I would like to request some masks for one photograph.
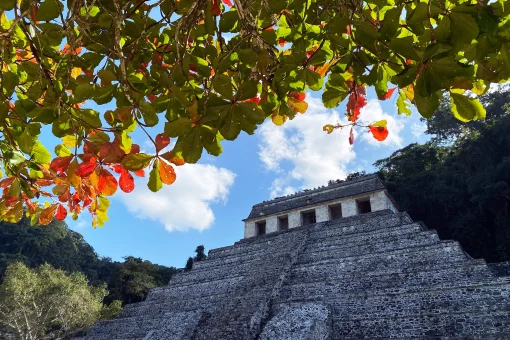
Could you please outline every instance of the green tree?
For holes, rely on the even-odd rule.
[[[107,292],[105,285],[98,287],[89,286],[87,280],[83,274],[77,272],[67,276],[64,271],[55,269],[46,264],[32,270],[21,263],[16,263],[9,266],[3,283],[0,287],[0,322],[15,331],[20,339],[60,338],[69,336],[86,328],[93,324],[99,317],[103,308],[103,299]]]
[[[193,258],[191,257],[189,257],[185,265],[185,270],[188,271],[192,269],[193,267]]]
[[[422,220],[431,228],[436,229],[442,238],[452,238],[458,240],[467,252],[476,257],[483,257],[489,261],[510,261],[510,136],[508,132],[510,128],[510,109],[507,104],[508,92],[503,91],[489,94],[483,100],[489,103],[487,112],[494,111],[488,119],[474,124],[456,126],[447,120],[439,120],[430,122],[429,128],[439,140],[426,143],[424,145],[412,144],[375,163],[385,180],[389,191],[396,199],[404,210],[408,211],[415,220]],[[446,137],[450,142],[444,143]]]
[[[197,255],[193,258],[193,261],[196,262],[202,261],[206,259],[207,257],[205,254],[205,247],[202,245],[198,245],[195,251]]]
[[[166,285],[175,271],[173,267],[170,268],[154,264],[149,261],[145,261],[139,258],[128,256],[123,263],[116,263],[110,278],[108,281],[108,286],[110,293],[105,300],[106,303],[116,300],[121,300],[123,304],[127,304],[142,301],[148,293],[149,289],[159,286]]]
[[[119,189],[130,193],[134,187],[133,174],[143,176],[143,168],[149,171],[148,187],[154,191],[177,180],[172,166],[198,162],[204,150],[215,157],[221,154],[223,141],[235,140],[242,131],[250,134],[268,118],[278,125],[307,110],[305,91],[322,91],[324,107],[333,108],[345,100],[348,124],[324,125],[325,132],[346,127],[351,129],[349,141],[353,142],[352,128],[368,129],[377,140],[384,140],[388,134],[385,121],[363,123],[360,110],[366,103],[366,87],[374,88],[381,101],[394,97],[399,114],[410,115],[412,103],[425,118],[431,117],[445,94],[450,98],[452,114],[459,120],[470,121],[485,117],[485,110],[478,100],[464,92],[481,95],[494,83],[506,82],[510,77],[510,8],[505,0],[411,0],[284,0],[280,1],[210,0],[164,0],[153,2],[133,0],[62,1],[2,0],[0,4],[0,34],[3,44],[0,49],[0,153],[6,177],[0,185],[5,190],[0,200],[0,219],[14,223],[22,218],[24,205],[33,223],[48,224],[53,218],[64,219],[70,211],[74,218],[82,211],[90,211],[94,226],[102,226],[107,219],[108,198]],[[154,145],[154,154],[143,154],[130,137],[136,129],[142,130]],[[40,141],[41,131],[51,131],[62,140],[52,155]],[[47,207],[33,200],[42,194],[51,201]],[[177,139],[171,150],[166,150],[171,138]],[[100,109],[110,102],[112,110]]]

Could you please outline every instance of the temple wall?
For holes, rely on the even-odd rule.
[[[398,210],[389,197],[385,190],[379,190],[374,192],[352,196],[326,202],[322,202],[317,204],[313,204],[290,210],[281,212],[267,216],[262,216],[249,220],[245,220],[245,225],[244,238],[257,236],[256,222],[266,221],[266,233],[269,233],[278,231],[278,217],[287,216],[289,223],[289,228],[295,228],[302,225],[301,212],[306,211],[315,210],[316,218],[316,222],[323,222],[331,220],[331,216],[329,206],[341,203],[342,217],[347,217],[359,215],[358,201],[365,200],[370,200],[371,212],[389,209],[396,213]]]

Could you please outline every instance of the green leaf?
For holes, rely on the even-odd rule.
[[[145,124],[149,127],[156,126],[159,121],[159,119],[152,105],[146,101],[142,101],[139,107],[141,112],[144,119]]]
[[[235,9],[231,9],[230,11],[224,13],[220,16],[219,27],[220,31],[225,32],[233,32],[237,31],[238,26],[239,16],[236,10]]]
[[[238,51],[239,57],[241,61],[246,67],[251,68],[255,66],[259,58],[259,57],[256,51],[250,48],[248,49],[241,49]]]
[[[164,132],[168,137],[176,137],[183,136],[189,132],[192,126],[192,121],[186,118],[178,118],[177,120],[170,122],[165,123]]]
[[[18,144],[21,150],[22,151],[27,154],[30,154],[34,145],[34,142],[29,129],[24,129],[20,136],[18,138]]]
[[[74,109],[73,107],[72,112],[80,118],[83,123],[85,123],[84,126],[89,129],[93,128],[97,128],[101,127],[102,124],[99,115],[100,114],[96,111],[91,109]]]
[[[2,74],[2,90],[6,97],[10,97],[13,93],[15,89],[15,88],[19,83],[19,78],[17,74],[13,72],[9,71]]]
[[[2,9],[6,11],[9,11],[13,9],[16,3],[16,0],[1,0],[0,3],[0,9]]]
[[[326,88],[322,95],[322,99],[323,103],[326,108],[334,108],[338,106],[340,102],[344,100],[347,96],[347,91],[341,91],[335,88]]]
[[[248,80],[244,82],[243,82],[240,87],[237,94],[236,95],[236,99],[239,100],[243,100],[252,98],[257,96],[258,91],[257,87],[258,83],[254,80]]]
[[[439,97],[436,93],[434,93],[427,97],[423,97],[415,90],[414,96],[414,100],[419,113],[425,118],[431,118],[434,113],[439,106],[440,102]]]
[[[400,7],[393,8],[387,11],[384,16],[384,20],[382,22],[382,27],[379,32],[383,38],[389,39],[393,37],[397,32],[400,26],[399,22],[402,11],[402,6],[398,6]]]
[[[122,165],[123,165],[125,169],[132,171],[137,171],[147,167],[155,156],[142,153],[137,153],[139,154],[129,154],[125,156],[122,160]]]
[[[189,133],[185,136],[179,137],[174,148],[174,152],[178,155],[181,154],[183,158],[186,163],[196,163],[200,159],[202,152],[203,147],[200,136],[199,129],[195,128]]]
[[[415,92],[419,92],[421,96],[426,97],[435,92],[449,87],[454,78],[459,77],[471,78],[474,74],[474,67],[470,65],[466,65],[459,63],[452,57],[447,57],[437,60],[430,60],[423,69],[417,81]]]
[[[62,4],[57,0],[45,0],[44,2],[40,4],[35,20],[38,21],[48,21],[54,19],[58,17],[62,9]]]
[[[7,117],[9,112],[9,106],[3,102],[0,102],[0,123],[3,123]]]
[[[40,164],[49,164],[51,160],[51,153],[43,146],[41,142],[37,141],[35,141],[34,145],[33,145],[31,153],[32,159],[36,162]]]
[[[450,14],[451,26],[451,41],[454,46],[460,46],[464,44],[469,44],[473,39],[477,39],[479,32],[479,28],[477,23],[475,19],[469,14],[464,13],[460,13],[452,11]]]
[[[73,93],[74,97],[77,102],[82,102],[93,97],[94,91],[94,86],[88,83],[82,83],[78,85],[77,86]]]
[[[232,98],[233,92],[233,90],[230,77],[226,75],[221,74],[217,74],[214,78],[213,83],[213,89],[218,93],[224,97],[228,99]]]
[[[470,98],[461,94],[450,92],[451,108],[454,116],[461,121],[466,122],[485,118],[486,114],[485,108],[482,105],[477,98]]]
[[[64,157],[72,155],[72,153],[67,146],[63,144],[60,144],[55,147],[55,154],[59,157]]]
[[[399,91],[399,95],[397,99],[397,104],[398,114],[404,114],[407,116],[411,115],[410,105],[408,101],[407,102],[407,97],[404,91],[400,90]]]
[[[156,159],[153,166],[152,170],[150,172],[149,176],[148,187],[151,191],[155,192],[159,191],[162,187],[162,183],[159,170],[160,165],[159,164],[159,159]]]
[[[302,74],[301,78],[308,87],[312,90],[316,91],[320,90],[323,86],[323,78],[317,73],[307,68],[305,68],[302,73]]]
[[[407,17],[406,22],[417,35],[421,35],[424,31],[425,25],[424,21],[427,19],[427,4],[423,2],[419,2],[416,7]]]

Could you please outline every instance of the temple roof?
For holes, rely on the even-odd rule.
[[[288,196],[280,197],[254,205],[247,219],[257,218],[257,217],[270,215],[289,210],[350,196],[358,195],[386,189],[381,180],[377,175],[369,175],[347,181],[330,181],[329,185],[310,190],[305,190]]]

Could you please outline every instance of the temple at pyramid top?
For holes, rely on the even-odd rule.
[[[368,175],[348,181],[330,181],[328,185],[311,190],[307,190],[283,197],[279,197],[273,200],[260,203],[253,206],[249,216],[245,219],[244,238],[248,238],[274,232],[317,223],[388,209],[394,212],[399,210],[380,179],[377,175]]]

